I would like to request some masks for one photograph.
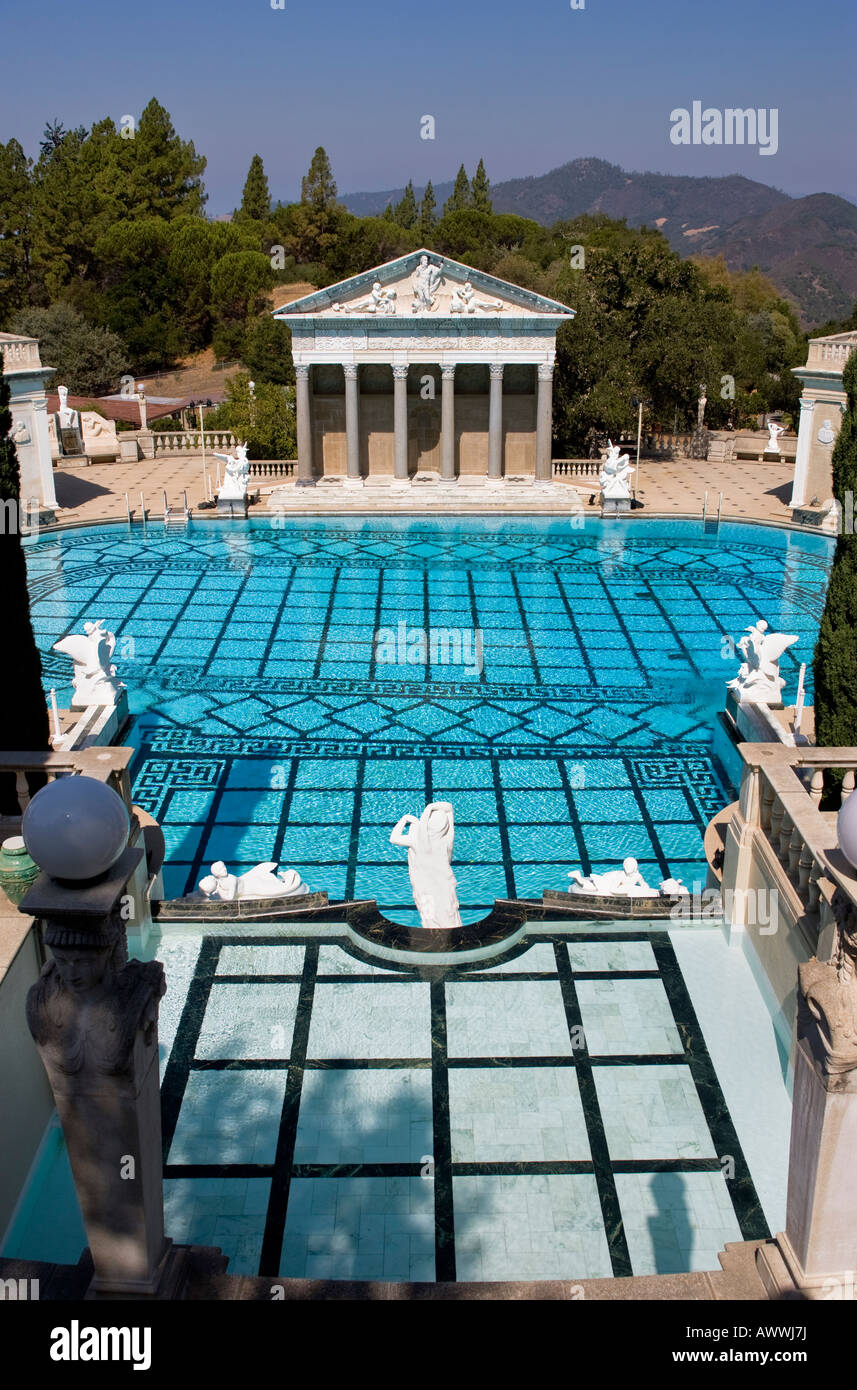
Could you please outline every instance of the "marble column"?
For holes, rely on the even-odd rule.
[[[552,460],[551,456],[552,434],[552,388],[554,369],[553,364],[543,363],[538,365],[536,453],[535,478],[537,482],[552,482]]]
[[[46,397],[42,396],[34,402],[34,440],[38,455],[41,486],[41,501],[45,507],[56,508],[58,505],[55,493],[54,474],[50,450],[50,438],[48,422]]]
[[[407,483],[408,478],[407,392],[408,365],[394,365],[393,369],[394,387],[394,476],[397,483]]]
[[[454,384],[456,367],[452,366],[442,366],[441,452],[441,480],[447,482],[455,482],[455,403]]]
[[[501,482],[503,474],[503,420],[502,401],[504,364],[490,364],[489,427],[489,454],[487,482],[493,485]]]
[[[313,451],[310,378],[310,365],[296,365],[296,415],[298,462],[297,486],[314,486]]]
[[[355,364],[347,364],[343,367],[345,379],[345,412],[346,422],[347,468],[346,483],[350,486],[362,486],[360,466],[359,417],[359,367]]]
[[[800,402],[800,415],[792,494],[789,505],[793,508],[801,506],[807,501],[806,488],[812,442],[812,431],[815,403],[813,398],[802,395]]]

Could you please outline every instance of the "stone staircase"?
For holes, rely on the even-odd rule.
[[[315,487],[298,487],[294,481],[261,491],[261,500],[271,512],[322,513],[441,514],[526,513],[555,515],[588,511],[590,489],[578,489],[570,483],[552,481],[535,483],[532,477],[506,477],[496,483],[488,483],[483,477],[462,477],[452,482],[443,482],[437,474],[416,474],[406,482],[398,482],[389,476],[381,475],[354,484],[341,477],[327,477],[318,481]]]

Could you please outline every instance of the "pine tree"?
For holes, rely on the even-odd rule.
[[[435,211],[436,207],[436,200],[431,179],[426,186],[420,209],[419,228],[422,241],[427,244],[435,225],[436,219]]]
[[[471,184],[471,191],[472,205],[475,210],[489,214],[493,213],[493,206],[490,194],[490,183],[485,169],[483,160],[480,158],[476,173]]]
[[[843,531],[838,538],[814,658],[815,702],[815,737],[819,747],[857,747],[857,535]],[[853,516],[854,499],[857,495],[857,352],[850,357],[843,374],[843,385],[847,394],[847,407],[833,455],[833,496],[839,504],[843,518]]]
[[[333,209],[336,204],[338,192],[327,153],[323,147],[318,147],[314,153],[308,173],[302,180],[301,193],[301,202],[309,205],[319,211]]]
[[[444,216],[452,212],[459,211],[471,206],[471,188],[470,181],[462,164],[457,175],[452,195],[446,202],[443,210]]]
[[[0,369],[0,506],[6,519],[0,528],[0,588],[4,601],[5,636],[8,669],[7,678],[0,682],[0,742],[5,750],[48,750],[50,746],[47,708],[41,678],[41,662],[31,626],[26,564],[17,523],[20,499],[20,477],[15,445],[9,436],[12,423],[9,385]],[[16,814],[17,808],[13,774],[0,774],[0,814]],[[29,779],[32,793],[44,780],[35,776]]]
[[[257,154],[252,157],[247,178],[244,186],[241,205],[239,212],[240,217],[264,222],[269,219],[271,211],[271,202],[268,182],[261,157]]]
[[[392,202],[389,202],[382,215],[382,220],[390,222],[396,222],[395,214]]]
[[[394,219],[398,225],[406,229],[410,229],[416,226],[419,214],[412,180],[410,180],[404,191],[403,197],[394,210]]]

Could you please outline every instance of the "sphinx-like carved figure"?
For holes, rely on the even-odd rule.
[[[845,1074],[857,1068],[857,909],[841,888],[837,888],[832,903],[837,926],[836,944],[830,962],[821,962],[815,957],[799,966],[798,1019],[798,1037],[807,1039],[815,1057],[828,1075]]]
[[[116,679],[116,667],[110,663],[116,644],[115,634],[104,630],[104,620],[84,623],[84,634],[70,634],[53,644],[53,650],[61,652],[71,657],[74,663],[72,708],[81,709],[94,704],[113,705],[124,688],[124,684]]]
[[[423,928],[447,929],[462,927],[457,892],[457,883],[451,867],[454,838],[454,812],[450,802],[434,802],[427,805],[419,818],[409,814],[402,816],[391,833],[390,843],[407,848],[409,876],[415,903]]]

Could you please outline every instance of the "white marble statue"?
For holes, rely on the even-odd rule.
[[[140,415],[140,428],[143,432],[148,430],[147,415],[147,403],[145,395],[145,383],[139,381],[137,389],[137,397]]]
[[[427,312],[435,308],[437,291],[443,279],[442,264],[431,263],[426,255],[423,255],[413,277],[412,288],[413,301],[412,306],[412,313]]]
[[[58,416],[61,429],[80,428],[80,417],[78,411],[68,406],[68,388],[62,385],[58,387],[59,405]]]
[[[260,863],[242,875],[231,874],[222,860],[211,865],[210,873],[199,881],[196,893],[187,896],[195,900],[220,901],[283,898],[307,895],[310,890],[297,871],[291,869],[278,872],[276,862]]]
[[[96,412],[81,412],[82,435],[84,450],[88,458],[116,458],[120,451],[115,422],[104,418]]]
[[[384,288],[379,281],[375,281],[370,294],[354,302],[344,304],[337,302],[332,306],[335,312],[350,313],[365,313],[385,315],[395,315],[397,294],[396,290]]]
[[[768,423],[769,439],[763,452],[780,455],[779,437],[785,433],[785,429],[776,422],[772,421]]]
[[[223,481],[218,494],[219,500],[242,501],[246,498],[249,476],[249,462],[247,457],[248,443],[237,445],[235,455],[214,453],[214,457],[224,462],[225,470]]]
[[[735,691],[741,703],[780,703],[785,681],[779,674],[779,662],[784,652],[798,640],[798,636],[768,631],[768,623],[761,619],[746,629],[746,633],[736,644],[744,659],[735,678],[727,683],[728,688]]]
[[[116,679],[116,667],[110,663],[117,642],[114,633],[104,631],[104,620],[84,623],[84,634],[70,634],[53,644],[53,650],[61,652],[71,657],[74,663],[72,709],[85,708],[93,704],[113,705],[126,686]]]
[[[641,875],[636,858],[628,857],[623,862],[622,869],[599,873],[583,874],[581,870],[572,870],[568,877],[572,880],[569,890],[571,894],[592,896],[597,895],[659,896],[659,890],[650,886]]]
[[[501,312],[504,306],[501,300],[484,300],[477,298],[471,282],[467,281],[462,287],[455,288],[452,292],[450,302],[450,314],[472,314],[479,310],[487,312]]]
[[[627,453],[620,454],[619,446],[615,446],[608,439],[608,452],[602,463],[599,479],[603,501],[630,500],[631,490],[630,478],[633,470]]]
[[[409,814],[402,816],[391,833],[390,843],[406,848],[408,852],[408,869],[414,900],[423,927],[448,929],[462,927],[457,894],[457,884],[451,866],[454,837],[454,812],[450,802],[434,802],[427,805],[419,818]]]

